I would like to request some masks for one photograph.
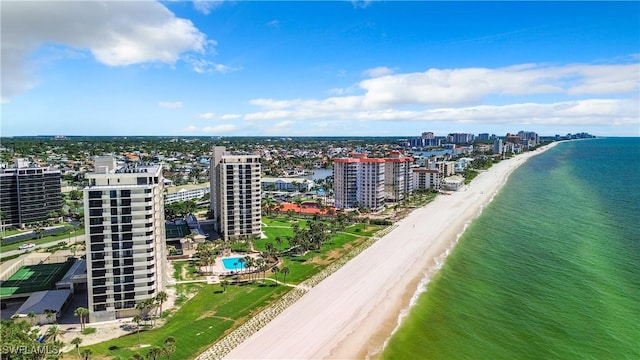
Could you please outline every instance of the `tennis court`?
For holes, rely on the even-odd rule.
[[[176,225],[174,224],[167,224],[165,225],[166,237],[167,239],[182,238],[187,235],[190,234],[190,230],[188,226],[189,225],[183,224]]]
[[[37,291],[48,290],[53,289],[56,282],[60,280],[69,269],[73,263],[68,262],[63,263],[43,264],[24,266],[22,267],[6,281],[0,287],[0,297],[10,296],[16,294],[29,293]]]

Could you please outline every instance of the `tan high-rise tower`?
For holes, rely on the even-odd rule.
[[[211,208],[216,224],[216,229],[223,239],[254,237],[261,235],[261,186],[260,181],[261,177],[260,156],[251,154],[233,154],[226,152],[224,147],[214,147],[210,168]]]

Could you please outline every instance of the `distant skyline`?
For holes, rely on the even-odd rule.
[[[330,1],[325,2],[163,1],[1,1],[1,136],[55,135],[252,136],[416,136],[427,130],[441,136],[453,132],[500,134],[524,130],[546,135],[586,132],[601,136],[640,136],[640,2],[426,2]]]

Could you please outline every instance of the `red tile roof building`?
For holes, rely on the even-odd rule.
[[[339,158],[334,160],[334,191],[336,208],[344,208],[367,207],[374,211],[383,209],[386,199],[394,201],[401,200],[412,188],[412,176],[410,168],[414,158],[404,156],[398,151],[393,151],[389,158],[368,158],[364,153],[352,153],[349,158]]]

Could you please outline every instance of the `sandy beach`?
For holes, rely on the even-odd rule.
[[[425,274],[431,274],[438,269],[438,260],[454,246],[458,237],[465,230],[465,225],[471,222],[491,200],[504,184],[509,174],[528,159],[556,145],[552,144],[538,150],[522,154],[501,162],[476,177],[470,185],[455,193],[439,196],[430,204],[414,211],[406,218],[398,222],[399,226],[311,290],[272,321],[229,353],[227,359],[362,359],[377,354],[398,323],[398,319],[402,311],[408,309],[412,297]]]

